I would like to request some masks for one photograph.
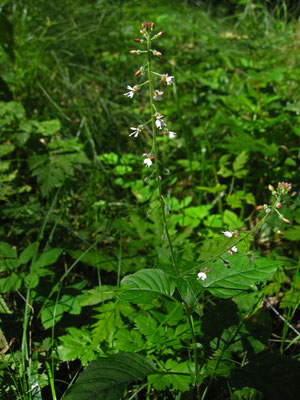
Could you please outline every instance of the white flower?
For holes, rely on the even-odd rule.
[[[138,128],[133,127],[129,128],[134,131],[130,133],[129,136],[132,136],[137,137],[140,132],[142,131],[142,127],[140,126],[136,127]]]
[[[167,85],[171,85],[173,84],[172,79],[175,77],[173,76],[168,76],[168,72],[167,74],[162,75],[161,81],[166,81]]]
[[[142,155],[147,158],[144,159],[144,161],[145,165],[149,168],[152,164],[152,159],[155,159],[155,157],[151,157],[149,154],[145,153]]]
[[[233,253],[237,253],[238,251],[237,247],[235,246],[233,246],[228,252],[232,257]]]
[[[175,77],[173,76],[169,76],[166,78],[166,82],[168,86],[169,85],[173,84],[172,79]]]
[[[231,231],[225,231],[221,233],[223,234],[223,235],[228,238],[231,238],[233,235]]]
[[[207,277],[206,273],[202,272],[200,272],[199,274],[198,272],[198,276],[197,280],[201,280],[200,279],[204,282],[205,281]]]
[[[130,98],[132,98],[137,91],[139,90],[137,86],[132,87],[129,85],[127,85],[127,89],[129,89],[129,92],[123,94],[126,96]]]
[[[162,99],[163,91],[155,90],[153,92],[153,99],[158,101]]]
[[[152,165],[152,162],[150,158],[145,158],[144,162],[148,168]]]
[[[158,129],[160,129],[164,126],[166,126],[166,125],[162,118],[165,117],[161,114],[156,114],[155,117],[156,119],[155,124]]]
[[[163,135],[168,135],[170,139],[174,139],[176,135],[176,133],[171,131],[167,131],[163,133],[165,134]]]

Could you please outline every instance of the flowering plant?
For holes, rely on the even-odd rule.
[[[279,211],[292,185],[280,181],[276,190],[271,185],[272,203],[257,207],[265,212],[260,221],[248,231],[224,230],[217,240],[217,245],[208,242],[209,252],[201,254],[201,259],[188,264],[174,245],[168,226],[167,213],[169,207],[164,198],[160,172],[161,161],[157,139],[160,135],[169,139],[176,139],[177,134],[169,130],[165,118],[155,102],[163,99],[164,89],[154,87],[157,76],[161,85],[172,86],[174,77],[168,74],[155,72],[152,67],[152,57],[161,57],[162,52],[152,49],[152,42],[163,35],[162,30],[155,35],[153,22],[144,22],[140,31],[142,38],[135,39],[136,43],[145,44],[146,50],[131,50],[130,54],[137,55],[146,54],[146,61],[134,75],[147,78],[141,83],[126,87],[129,91],[123,94],[131,99],[148,85],[149,93],[149,120],[135,127],[131,127],[129,135],[135,140],[142,136],[144,127],[150,124],[152,135],[151,149],[143,153],[145,167],[152,169],[155,175],[161,213],[157,225],[161,223],[168,248],[168,259],[157,263],[153,268],[141,269],[123,278],[118,295],[119,301],[139,305],[141,309],[151,310],[157,300],[168,309],[168,313],[150,333],[149,343],[139,346],[138,339],[134,346],[134,351],[116,354],[98,359],[86,369],[86,381],[98,371],[102,381],[106,378],[116,383],[116,399],[122,395],[125,385],[147,377],[148,396],[152,386],[157,390],[164,387],[162,382],[167,381],[168,374],[182,382],[181,386],[173,384],[174,388],[179,388],[183,391],[190,391],[190,398],[205,400],[213,381],[227,362],[228,354],[234,351],[244,349],[243,344],[249,342],[260,348],[259,339],[253,338],[246,321],[256,313],[262,298],[261,285],[270,279],[282,262],[254,255],[249,246],[249,240],[268,220],[273,213],[277,213],[282,221],[288,224],[290,222]],[[168,347],[174,340],[180,353],[185,349],[182,363],[176,363],[177,354],[169,364],[163,359],[171,354]],[[142,317],[135,320],[136,326],[148,335],[153,313],[150,319],[141,323]],[[153,354],[154,335],[164,347],[162,354]],[[178,313],[186,321],[175,329],[178,320],[173,316]],[[207,311],[203,304],[206,297],[214,305]],[[164,331],[160,329],[172,316],[174,320]],[[168,329],[173,333],[165,340],[160,339]],[[83,374],[77,391],[85,380]],[[155,309],[156,315],[164,315]],[[242,297],[251,294],[246,300]],[[280,233],[276,226],[275,233]],[[256,324],[255,329],[261,329]]]

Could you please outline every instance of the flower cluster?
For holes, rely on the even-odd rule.
[[[152,89],[154,82],[154,77],[157,76],[160,78],[160,82],[169,86],[173,84],[174,76],[170,75],[167,73],[162,74],[152,71],[151,66],[151,55],[161,57],[162,53],[159,51],[151,48],[151,44],[153,40],[158,38],[165,33],[161,31],[156,34],[152,34],[156,25],[152,22],[143,22],[140,32],[142,34],[142,38],[137,38],[133,40],[139,44],[147,43],[147,50],[130,50],[130,54],[138,55],[144,53],[148,53],[149,57],[147,62],[139,68],[135,75],[138,76],[144,76],[146,71],[149,79],[139,84],[133,86],[127,85],[128,92],[123,95],[132,99],[137,92],[145,85],[149,84],[150,90],[150,98],[152,118],[148,121],[136,127],[131,127],[132,132],[128,135],[136,138],[142,132],[142,128],[153,121],[153,128],[155,125],[155,130],[153,132],[153,137],[154,139],[156,134],[160,133],[170,139],[174,139],[176,137],[176,133],[168,129],[163,114],[159,112],[154,102],[162,100],[164,91],[159,89]],[[146,152],[142,155],[145,157],[144,163],[148,168],[153,164],[152,160],[156,158]],[[155,139],[153,141],[152,150],[154,153],[154,143]]]
[[[234,237],[238,238],[239,235],[237,230],[234,230],[233,233],[230,229],[229,231],[223,231],[222,233],[226,238],[230,238]],[[235,253],[239,252],[238,251],[237,247],[234,244],[234,246],[230,248],[231,247],[227,246],[228,252],[231,256]]]
[[[268,188],[272,193],[272,194],[275,199],[274,206],[273,204],[274,209],[278,215],[279,217],[284,223],[289,224],[291,223],[288,219],[283,216],[279,210],[280,209],[282,208],[282,202],[284,202],[284,199],[288,193],[292,188],[292,184],[285,182],[279,182],[276,191],[272,185],[269,185]],[[272,206],[267,204],[256,206],[257,210],[264,210],[266,214],[269,214],[272,210]],[[282,233],[276,226],[274,229],[275,233],[277,233],[282,234]],[[296,194],[297,193],[292,193],[292,196]]]

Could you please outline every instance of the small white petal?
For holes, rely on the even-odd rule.
[[[233,236],[232,232],[230,231],[225,231],[223,232],[222,232],[225,237],[230,238]]]
[[[232,251],[236,253],[237,251],[238,253],[238,250],[236,246],[233,246],[231,249]]]
[[[144,161],[144,162],[148,168],[152,165],[152,162],[150,158],[146,158]]]
[[[200,272],[199,274],[198,272],[198,276],[197,280],[198,280],[202,279],[200,280],[205,281],[207,277],[207,276],[204,272]]]
[[[174,139],[176,135],[176,133],[171,131],[169,131],[168,134],[169,138]]]

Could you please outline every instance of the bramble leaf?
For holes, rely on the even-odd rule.
[[[120,353],[105,358],[103,357],[91,362],[88,367],[84,370],[70,390],[64,398],[66,400],[88,400],[92,399],[99,400],[120,400],[124,390],[129,383],[144,379],[147,376],[156,372],[156,367],[151,361],[135,353]]]
[[[130,301],[134,303],[141,304],[146,304],[150,303],[155,298],[160,295],[165,295],[170,297],[174,292],[175,288],[175,284],[169,280],[168,276],[166,275],[164,271],[157,269],[153,269],[149,270],[143,269],[131,275],[126,276],[122,281],[122,287],[126,289],[119,294],[119,298],[126,301]]]

